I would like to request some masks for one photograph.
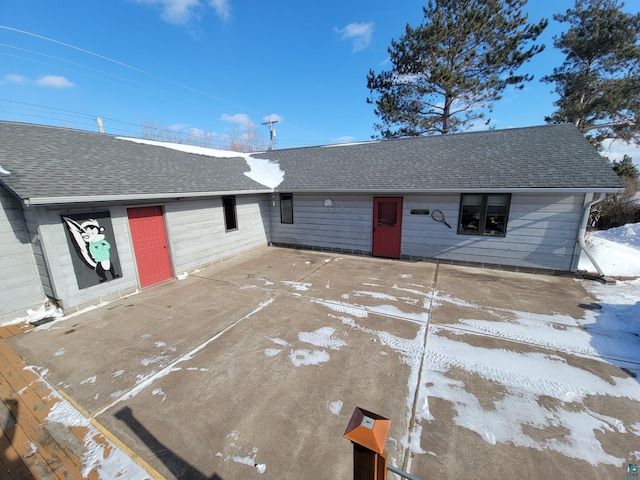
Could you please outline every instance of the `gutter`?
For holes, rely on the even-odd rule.
[[[168,192],[131,195],[130,194],[116,195],[42,197],[24,198],[14,192],[11,188],[7,187],[25,206],[37,206],[85,203],[122,202],[143,200],[152,201],[204,197],[212,197],[228,195],[238,195],[270,194],[282,192],[288,193],[321,194],[366,194],[374,196],[391,195],[427,195],[436,193],[443,194],[457,194],[470,192],[477,193],[545,194],[550,193],[585,194],[593,192],[593,188],[479,188],[434,189],[414,188],[410,189],[350,188],[301,188],[282,188],[278,187],[250,190],[198,192]],[[605,193],[617,193],[621,191],[618,187],[601,190]]]
[[[582,220],[579,228],[578,235],[578,242],[581,249],[587,256],[593,265],[596,269],[600,277],[606,276],[586,246],[585,241],[586,228],[591,208],[594,204],[598,203],[604,199],[606,194],[603,192],[598,193],[596,198],[591,201],[584,206],[584,211]],[[579,261],[579,255],[578,258]]]
[[[149,194],[127,195],[78,196],[76,197],[45,197],[27,198],[21,199],[26,206],[62,205],[66,204],[117,202],[129,202],[143,200],[153,201],[174,199],[178,200],[186,198],[211,197],[234,195],[238,196],[273,193],[273,189],[266,189],[262,190],[226,191],[200,192],[181,192]]]
[[[581,188],[538,187],[524,188],[509,187],[499,188],[466,187],[446,188],[379,188],[375,187],[369,188],[284,188],[279,186],[274,189],[274,192],[310,194],[367,194],[375,196],[398,194],[414,195],[445,194],[476,193],[500,193],[523,194],[546,194],[550,193],[559,194],[586,194],[594,192],[595,187]],[[605,193],[618,193],[622,191],[620,188],[607,188],[600,190]]]

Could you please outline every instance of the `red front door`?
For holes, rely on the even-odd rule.
[[[140,283],[141,288],[166,280],[172,277],[171,267],[169,257],[162,211],[162,207],[142,207],[127,209],[130,228]]]
[[[372,245],[373,256],[392,258],[400,258],[401,252],[402,201],[402,197],[376,197],[374,201],[373,236],[373,247]]]

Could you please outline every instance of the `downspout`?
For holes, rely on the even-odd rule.
[[[578,242],[581,249],[587,256],[593,265],[596,269],[600,277],[606,276],[586,246],[585,241],[586,228],[591,209],[593,205],[601,201],[605,198],[605,193],[602,192],[598,193],[596,198],[591,201],[584,206],[584,211],[582,220],[579,228],[578,235]]]

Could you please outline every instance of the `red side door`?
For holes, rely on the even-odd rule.
[[[139,278],[141,288],[172,278],[172,274],[167,245],[163,215],[161,207],[140,207],[127,209],[127,211]]]
[[[401,254],[402,201],[402,197],[374,197],[373,240],[373,244],[372,248],[373,256],[392,258],[400,258]]]

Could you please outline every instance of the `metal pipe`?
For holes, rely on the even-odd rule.
[[[604,277],[605,275],[601,268],[597,263],[595,259],[586,246],[585,241],[586,228],[591,209],[593,205],[601,201],[605,198],[605,192],[600,192],[596,198],[590,202],[585,205],[584,210],[583,217],[579,228],[578,235],[578,242],[580,247],[585,253],[593,265],[596,269],[600,277]]]
[[[387,470],[388,470],[400,476],[409,480],[420,480],[419,478],[412,475],[396,467],[389,464],[387,466]]]

